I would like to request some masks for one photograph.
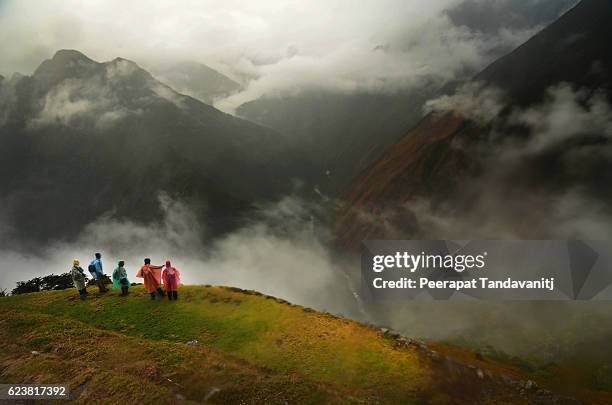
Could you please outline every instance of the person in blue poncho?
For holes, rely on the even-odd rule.
[[[91,273],[92,277],[96,282],[98,286],[100,292],[103,293],[108,291],[104,283],[104,276],[101,258],[101,253],[95,253],[95,258],[91,262],[88,267],[89,272]]]
[[[113,283],[113,288],[119,290],[117,289],[121,289],[121,295],[126,296],[129,291],[130,283],[127,277],[127,273],[124,267],[125,263],[122,259],[121,261],[119,261],[117,266],[114,270],[112,275]]]

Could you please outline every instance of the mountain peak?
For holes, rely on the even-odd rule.
[[[137,66],[137,64],[131,60],[120,57],[116,57],[109,63],[115,64],[119,64],[124,63],[132,65]]]
[[[86,56],[86,55],[79,51],[71,49],[59,49],[54,55],[51,59],[53,61],[63,63],[74,61],[81,62],[92,63],[96,63],[91,59]]]
[[[69,77],[80,76],[99,65],[99,64],[80,52],[75,50],[62,49],[57,51],[52,58],[44,61],[41,64],[35,71],[33,76],[51,85]]]
[[[124,58],[118,57],[109,62],[105,62],[104,65],[106,66],[107,70],[112,69],[119,70],[123,74],[131,74],[137,72],[146,72],[148,77],[149,73],[138,65],[138,64],[133,61]]]

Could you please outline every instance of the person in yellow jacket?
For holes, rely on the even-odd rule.
[[[74,258],[72,268],[70,272],[73,282],[80,295],[81,299],[84,299],[87,294],[86,285],[86,277],[84,271],[80,266],[80,261]]]

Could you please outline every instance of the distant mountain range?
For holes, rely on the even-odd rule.
[[[140,220],[153,220],[159,215],[158,191],[163,191],[191,203],[205,219],[210,233],[215,234],[232,228],[256,201],[266,201],[291,191],[293,175],[298,176],[303,165],[299,156],[291,151],[285,137],[274,131],[224,113],[191,97],[180,94],[131,61],[119,58],[101,64],[74,50],[61,50],[40,65],[31,76],[16,75],[0,82],[0,203],[5,217],[0,219],[4,227],[4,239],[25,236],[29,239],[53,240],[73,237],[85,224],[105,213]]]
[[[153,68],[154,75],[125,58],[99,64],[75,50],[62,50],[41,64],[31,76],[0,77],[0,233],[5,241],[27,236],[43,240],[71,238],[87,223],[106,213],[142,221],[156,219],[160,212],[157,195],[161,190],[193,205],[213,236],[237,227],[257,202],[273,200],[295,190],[295,184],[303,184],[302,189],[334,198],[343,195],[344,207],[335,226],[342,244],[353,245],[362,238],[387,235],[376,224],[381,212],[393,211],[404,236],[416,231],[414,212],[396,208],[420,197],[450,205],[457,197],[456,188],[490,168],[482,160],[491,133],[528,138],[532,129],[514,121],[517,109],[528,109],[548,101],[550,87],[565,82],[574,85],[583,105],[589,106],[598,91],[610,96],[610,1],[585,0],[527,43],[489,66],[474,78],[473,84],[497,89],[504,95],[497,116],[484,124],[463,111],[436,111],[422,118],[425,103],[448,93],[446,102],[460,96],[464,86],[459,82],[448,83],[441,89],[433,85],[394,94],[339,94],[313,90],[283,98],[264,97],[241,106],[237,113],[248,120],[228,115],[205,103],[240,90],[239,84],[206,66],[192,62]],[[608,197],[606,182],[612,181],[606,155],[569,167],[566,159],[579,159],[549,148],[507,176],[511,180],[528,178],[557,192],[581,185],[597,198]],[[476,23],[465,10],[456,10],[450,17],[469,26]],[[607,138],[589,133],[588,145],[607,146]],[[456,209],[468,203],[473,195],[461,194]],[[553,15],[556,9],[550,9],[537,18]],[[496,152],[501,144],[491,142]]]
[[[612,159],[609,104],[612,99],[612,2],[608,0],[584,0],[558,20],[511,53],[494,62],[475,77],[471,85],[458,90],[432,104],[447,107],[432,112],[389,149],[356,180],[344,195],[344,207],[335,226],[339,246],[357,248],[361,239],[431,237],[445,239],[462,239],[480,237],[498,238],[507,235],[529,239],[571,237],[575,218],[597,214],[608,215],[612,198]],[[454,221],[455,226],[444,228],[444,221]],[[455,224],[465,224],[479,224],[462,228]],[[428,209],[421,210],[423,201]],[[482,229],[488,226],[491,234]]]

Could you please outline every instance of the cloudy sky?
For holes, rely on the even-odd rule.
[[[110,60],[118,56],[134,60],[147,67],[182,60],[195,60],[206,64],[241,82],[246,90],[227,102],[234,105],[268,94],[294,92],[313,87],[337,91],[395,91],[433,80],[445,81],[480,69],[499,53],[517,46],[569,7],[576,0],[437,0],[433,1],[401,0],[354,1],[346,0],[264,0],[256,1],[224,0],[152,0],[145,3],[113,0],[0,0],[0,43],[3,53],[0,63],[0,74],[9,75],[15,70],[28,75],[42,61],[61,48],[78,49],[98,61]]]

